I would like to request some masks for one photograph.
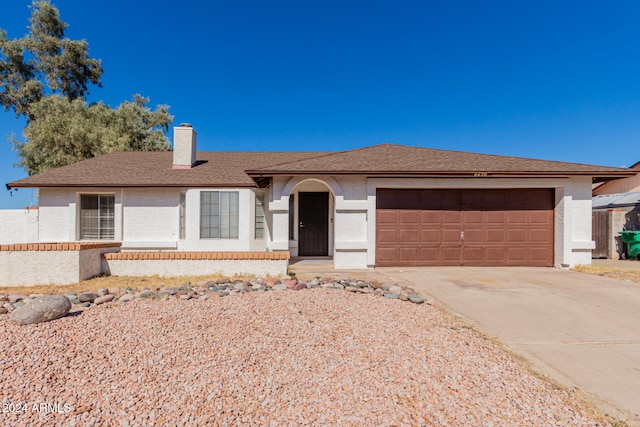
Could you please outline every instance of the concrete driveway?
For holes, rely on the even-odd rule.
[[[606,411],[632,425],[640,425],[640,285],[588,274],[551,268],[508,268],[442,267],[438,268],[378,268],[376,272],[408,285],[440,302],[449,309],[489,335],[496,337],[514,351],[531,361],[535,369],[551,376],[564,385],[579,388]]]

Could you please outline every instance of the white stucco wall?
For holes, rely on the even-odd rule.
[[[4,244],[15,243],[30,243],[38,241],[38,232],[39,210],[31,208],[26,209],[4,210],[0,210],[0,243]]]
[[[554,236],[555,240],[554,263],[558,268],[591,263],[591,250],[594,246],[591,236],[591,177],[545,179],[525,178],[521,179],[493,178],[367,178],[355,176],[318,176],[312,180],[324,182],[334,201],[334,243],[332,253],[336,268],[365,268],[375,266],[376,218],[376,190],[380,188],[555,188],[556,204],[554,215]],[[273,241],[269,243],[272,248],[284,249],[286,243],[296,257],[297,241],[288,242],[288,207],[290,195],[304,188],[309,179],[304,177],[276,177],[273,182],[270,207],[273,211]]]

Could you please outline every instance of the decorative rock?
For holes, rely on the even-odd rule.
[[[413,302],[411,303],[421,304],[425,302],[425,299],[421,296],[417,294],[413,293],[410,293],[408,296],[409,301]]]
[[[8,297],[9,302],[13,304],[14,303],[19,302],[23,300],[28,298],[28,296],[23,294],[10,294]]]
[[[120,302],[128,302],[134,299],[136,297],[132,294],[127,293],[127,294],[122,295],[119,299]]]
[[[7,314],[8,312],[8,310],[4,307],[0,307],[0,314]]]
[[[275,290],[282,291],[287,290],[287,289],[286,285],[279,283],[281,284],[276,284],[271,287]]]
[[[394,299],[398,299],[399,297],[399,295],[394,293],[388,292],[384,292],[383,296],[387,298]]]
[[[307,287],[308,286],[304,283],[298,283],[292,288],[290,289],[298,291],[299,290],[306,289]]]
[[[184,294],[183,294],[178,297],[182,300],[188,300],[192,298],[192,295],[188,293]]]
[[[48,296],[38,297],[21,307],[17,308],[13,312],[11,316],[11,320],[19,325],[35,324],[53,320],[66,316],[69,312],[72,306],[70,300],[64,296],[60,295],[46,295]]]
[[[100,298],[101,297],[107,295],[109,292],[107,288],[101,288],[97,290],[97,293]]]
[[[285,281],[286,288],[288,289],[292,289],[296,286],[298,282],[297,279],[293,279]]]
[[[384,291],[380,288],[378,288],[374,290],[374,294],[379,296],[383,296],[384,295]]]
[[[99,305],[105,303],[113,301],[115,299],[116,295],[112,294],[107,294],[97,298],[93,301],[95,305]]]
[[[93,304],[90,302],[85,302],[80,305],[84,308],[90,307]]]
[[[78,295],[78,300],[82,303],[89,302],[93,302],[98,296],[98,294],[91,292],[83,292]]]
[[[400,294],[399,297],[399,299],[403,301],[407,301],[409,300],[408,296],[404,294]]]
[[[392,286],[396,286],[396,284],[391,282],[383,282],[381,285],[383,290],[389,290]]]
[[[5,294],[0,294],[0,302],[8,302],[9,300],[8,296]]]
[[[375,289],[382,289],[382,284],[378,282],[374,282],[376,281],[372,282],[371,282],[370,286]]]
[[[398,295],[400,295],[402,292],[402,288],[399,286],[395,285],[388,288],[388,292]]]
[[[347,285],[344,289],[347,291],[351,292],[355,292],[358,291],[358,288],[354,286]]]
[[[144,290],[135,295],[136,298],[145,298],[152,299],[157,297],[157,295],[151,291],[149,290]]]

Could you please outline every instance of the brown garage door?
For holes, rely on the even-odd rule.
[[[554,189],[489,189],[483,190],[461,189],[433,190],[421,189],[377,189],[376,234],[376,266],[454,266],[459,265],[482,266],[553,266],[553,229]]]

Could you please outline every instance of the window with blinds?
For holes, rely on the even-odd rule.
[[[80,240],[113,240],[115,233],[115,196],[106,194],[91,194],[80,196]]]
[[[202,191],[200,194],[200,239],[238,239],[239,210],[239,192],[235,191],[226,192],[222,191]]]

